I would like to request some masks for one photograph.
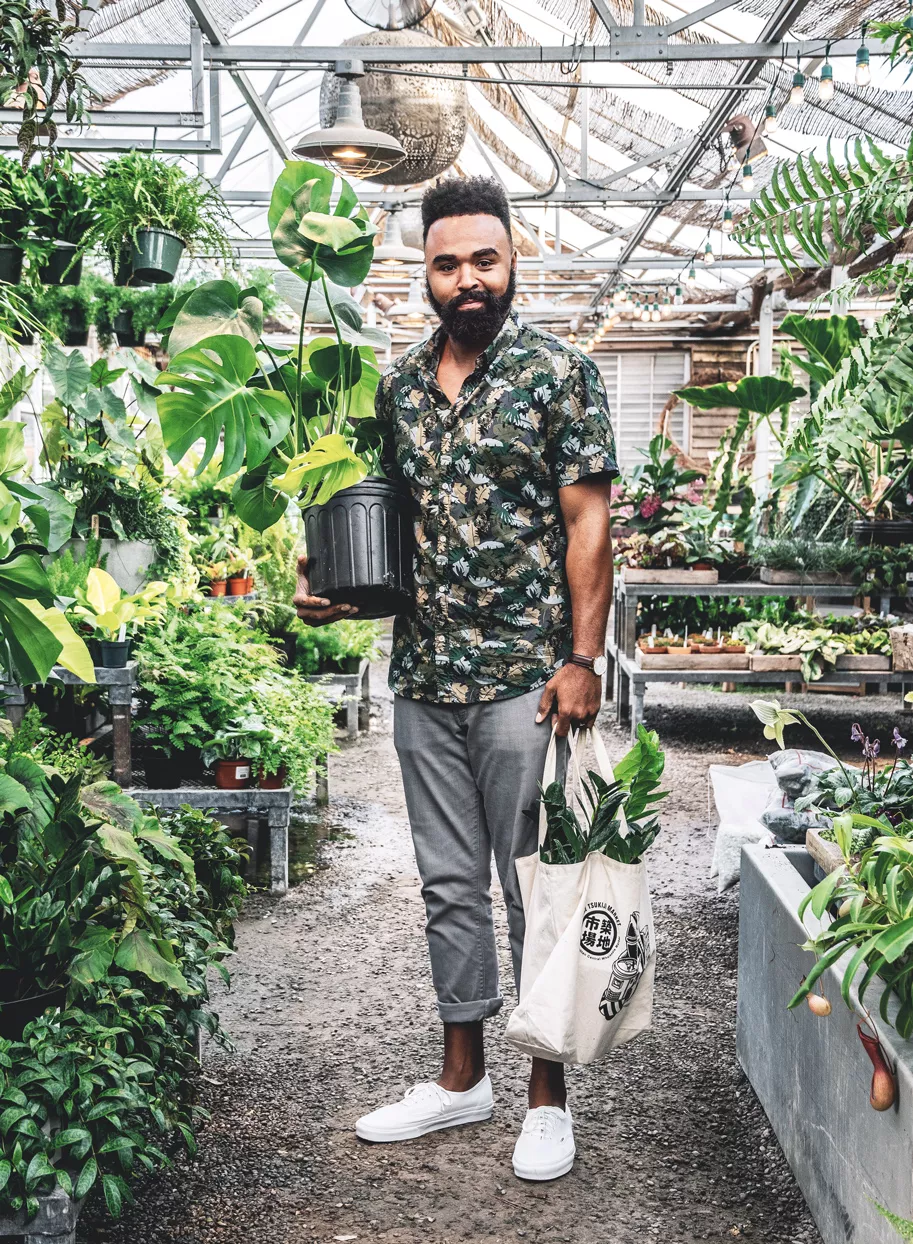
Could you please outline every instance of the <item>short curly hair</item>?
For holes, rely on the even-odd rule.
[[[421,205],[424,239],[433,223],[445,217],[484,214],[495,216],[504,226],[509,238],[511,237],[511,220],[509,203],[503,186],[492,178],[476,176],[465,178],[447,178],[427,190],[422,199]]]

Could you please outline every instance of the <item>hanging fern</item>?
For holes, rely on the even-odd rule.
[[[795,243],[822,267],[833,262],[835,251],[853,251],[868,245],[873,235],[890,241],[896,229],[905,227],[913,198],[913,135],[904,155],[887,157],[871,138],[858,138],[846,144],[843,162],[839,164],[829,145],[825,163],[812,152],[775,165],[769,184],[752,203],[751,211],[740,224],[735,236],[744,249],[755,247],[771,251],[786,269],[796,269]]]

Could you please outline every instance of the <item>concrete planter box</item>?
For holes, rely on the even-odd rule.
[[[738,1058],[768,1117],[814,1217],[824,1244],[897,1244],[899,1236],[874,1207],[875,1201],[904,1218],[913,1218],[913,1045],[876,1018],[876,1026],[888,1061],[897,1068],[898,1090],[896,1106],[880,1114],[867,1102],[873,1069],[856,1033],[857,1018],[840,999],[840,963],[822,976],[823,990],[834,1008],[829,1018],[817,1018],[805,1005],[790,1012],[786,1006],[814,961],[812,955],[799,949],[816,925],[809,912],[807,929],[796,917],[797,906],[814,883],[813,859],[803,847],[772,851],[753,845],[742,848],[741,866],[737,1043]],[[879,997],[876,983],[865,996],[869,1009],[877,1018]],[[892,1000],[889,1013],[895,1016],[898,1006]]]
[[[82,1203],[74,1201],[58,1187],[50,1195],[38,1197],[38,1212],[30,1222],[26,1222],[23,1211],[9,1218],[0,1217],[0,1238],[13,1237],[27,1244],[76,1244],[76,1226]]]
[[[802,663],[801,655],[797,654],[767,653],[760,653],[756,652],[751,654],[750,667],[753,671],[800,671]]]
[[[857,671],[861,672],[870,671],[887,671],[891,669],[891,659],[885,654],[843,654],[836,658],[835,666],[837,670]]]
[[[749,655],[730,653],[677,655],[673,654],[648,654],[638,649],[635,655],[635,661],[638,667],[645,669],[690,670],[702,670],[710,673],[721,670],[749,670]]]
[[[691,570],[682,568],[664,569],[645,569],[623,565],[621,569],[621,581],[627,583],[663,584],[664,583],[679,584],[710,585],[717,584],[719,580],[719,573],[716,569],[706,570]]]
[[[106,569],[121,589],[129,595],[138,592],[146,581],[146,571],[156,560],[156,545],[150,542],[133,540],[123,541],[112,539],[101,539],[101,559],[107,558]],[[73,539],[68,545],[72,552],[74,560],[78,561],[85,556],[86,542],[80,539]]]
[[[795,570],[774,569],[769,567],[761,567],[759,574],[760,582],[775,585],[841,585],[850,584],[854,581],[851,576],[835,572],[802,572]]]

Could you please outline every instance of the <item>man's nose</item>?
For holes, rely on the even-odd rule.
[[[471,265],[462,265],[460,269],[458,280],[458,285],[461,290],[466,290],[479,288],[479,283],[477,275],[475,271]]]

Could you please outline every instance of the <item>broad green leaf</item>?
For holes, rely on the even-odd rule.
[[[68,972],[72,979],[86,986],[104,979],[110,968],[116,947],[116,930],[97,926],[90,926],[76,944],[77,952],[69,965]]]
[[[304,238],[328,247],[332,251],[337,252],[363,236],[363,232],[355,221],[318,212],[307,212],[298,221],[298,231]]]
[[[274,525],[287,513],[289,505],[288,495],[275,489],[272,485],[268,463],[263,463],[253,471],[240,475],[232,487],[232,500],[237,517],[248,526],[261,532]]]
[[[77,507],[70,502],[52,485],[31,483],[19,480],[5,480],[6,485],[12,493],[21,500],[23,510],[35,526],[39,538],[51,553],[58,551],[70,537]]]
[[[206,443],[196,474],[204,469],[222,440],[223,451],[219,479],[235,474],[245,462],[248,469],[258,466],[287,434],[291,423],[292,408],[285,394],[278,391],[250,387],[249,382],[260,366],[251,342],[241,337],[226,336],[207,339],[173,358],[169,370],[161,376],[161,383],[175,386],[175,391],[162,393],[157,402],[164,442],[172,460],[176,465],[200,438]]]
[[[136,929],[125,937],[118,948],[115,958],[115,964],[127,971],[136,971],[144,975],[154,982],[164,984],[185,996],[199,992],[190,987],[178,968],[163,957],[148,934],[144,930]]]
[[[819,883],[815,886],[811,893],[810,907],[814,916],[820,920],[823,916],[836,891],[845,879],[845,873],[843,869],[837,869],[830,873]]]
[[[35,623],[47,629],[61,645],[54,663],[66,669],[87,684],[95,684],[94,663],[85,642],[73,628],[65,614],[55,607],[46,607],[33,600],[20,602],[34,617]]]
[[[13,554],[0,562],[0,593],[7,593],[18,598],[43,599],[49,605],[52,599],[46,572],[39,557],[33,552],[13,553]]]
[[[811,358],[824,365],[832,376],[857,343],[862,339],[862,327],[854,316],[831,315],[825,319],[817,319],[791,313],[783,318],[782,331],[792,336],[806,347]]]
[[[14,896],[11,884],[5,876],[0,875],[0,902],[8,906],[12,905],[14,901]],[[8,807],[10,811],[15,811],[20,808],[28,806],[28,798],[26,794],[26,801],[4,807],[0,803],[0,811],[6,811]],[[4,799],[3,785],[4,781],[4,775],[0,772],[0,802]],[[19,787],[24,793],[24,788]],[[15,785],[20,786],[17,782]]]
[[[139,804],[122,790],[118,784],[112,781],[102,780],[82,786],[80,790],[80,799],[84,806],[95,816],[133,834],[145,822],[146,818]]]
[[[331,319],[328,302],[336,316],[342,340],[351,345],[366,346],[376,349],[386,349],[390,343],[390,335],[377,327],[364,325],[362,308],[344,288],[328,281],[326,285],[328,300],[324,294],[323,282],[313,282],[307,302],[306,324],[327,324]],[[303,312],[307,283],[295,273],[290,271],[280,271],[275,274],[274,285],[277,293],[300,316]]]
[[[129,861],[141,868],[148,868],[148,863],[138,846],[133,833],[126,829],[110,824],[102,824],[96,831],[96,835],[110,857],[119,861]]]
[[[0,636],[8,644],[17,680],[24,684],[45,682],[63,650],[63,645],[49,625],[42,620],[40,608],[36,613],[35,601],[19,599],[4,590],[0,580]]]
[[[196,881],[193,860],[179,845],[174,838],[159,827],[154,827],[154,823],[150,820],[145,827],[139,830],[137,837],[148,844],[162,857],[178,864],[184,873],[190,885],[194,886]]]
[[[349,447],[344,437],[335,433],[318,438],[309,450],[295,457],[284,474],[272,480],[273,487],[292,496],[301,493],[300,502],[302,506],[325,503],[337,492],[361,481],[368,474],[365,465]]]
[[[880,952],[889,963],[894,963],[913,943],[913,918],[910,918],[892,926],[880,935],[875,945],[875,949]]]
[[[339,284],[350,287],[359,284],[367,274],[373,259],[373,238],[377,231],[346,181],[339,179],[340,191],[335,210],[330,214],[329,208],[335,175],[324,167],[304,161],[289,161],[273,188],[268,218],[274,249],[280,261],[303,278],[314,279],[322,275]]]
[[[749,376],[742,377],[737,383],[720,383],[704,387],[693,386],[676,391],[676,396],[701,410],[733,407],[766,416],[805,395],[806,390],[773,376]]]
[[[31,802],[27,789],[0,768],[0,816],[10,813],[14,813],[20,809],[29,807]],[[5,897],[10,884],[5,877],[0,879],[0,901],[8,903],[12,902],[12,894],[10,889],[9,897]]]
[[[77,1201],[85,1197],[95,1182],[98,1172],[97,1162],[94,1157],[88,1159],[81,1170],[74,1189],[74,1196]]]
[[[24,469],[28,464],[24,437],[25,425],[21,423],[3,419],[0,423],[0,478],[13,475]]]
[[[0,385],[0,420],[5,420],[15,405],[26,396],[37,373],[28,371],[23,365]],[[0,476],[7,472],[3,464],[3,451],[0,447]]]
[[[72,406],[84,397],[91,384],[91,370],[88,362],[78,349],[74,349],[68,354],[51,344],[45,351],[44,363],[52,382],[57,398],[65,405]]]
[[[241,336],[254,345],[259,341],[263,327],[263,305],[256,289],[240,289],[235,282],[228,280],[216,280],[207,282],[191,291],[177,313],[170,331],[168,347],[171,354],[177,355],[207,338],[228,335]]]

